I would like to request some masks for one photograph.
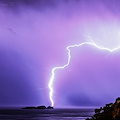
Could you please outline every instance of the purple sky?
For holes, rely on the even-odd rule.
[[[66,46],[79,43],[89,40],[83,35],[89,35],[98,45],[110,48],[114,48],[120,45],[120,0],[12,0],[12,3],[8,0],[0,0],[0,105],[50,105],[49,96],[48,94],[49,90],[47,87],[49,79],[51,75],[51,69],[56,66],[64,65],[67,61],[67,55]],[[86,45],[81,47],[75,48],[71,48],[71,53],[72,57],[71,62],[69,66],[63,70],[56,71],[55,81],[53,86],[55,91],[54,95],[55,105],[56,107],[67,106],[96,106],[103,105],[107,103],[112,102],[119,96],[120,86],[119,88],[120,80],[120,73],[119,75],[120,67],[120,50],[110,54],[106,51],[101,51],[91,46]]]

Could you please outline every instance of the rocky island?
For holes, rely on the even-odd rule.
[[[94,109],[95,113],[92,118],[88,118],[85,120],[120,120],[120,97],[118,97],[115,102],[116,103],[111,103],[107,104],[103,107],[100,107],[100,109],[95,109],[95,111]]]
[[[47,107],[43,105],[42,106],[34,107],[25,107],[21,109],[54,109],[54,108],[50,106]]]

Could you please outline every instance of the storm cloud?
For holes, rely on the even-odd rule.
[[[88,35],[99,45],[111,48],[117,47],[120,43],[120,29],[119,31],[120,25],[120,1],[118,0],[49,0],[0,0],[0,105],[42,105],[40,104],[50,105],[48,83],[49,79],[51,75],[51,71],[53,67],[63,65],[67,62],[67,53],[66,46],[79,43],[89,40],[84,35]],[[112,102],[119,94],[119,87],[118,85],[120,76],[118,71],[120,70],[119,61],[119,51],[111,54],[105,51],[99,51],[92,47],[88,46],[86,46],[79,48],[71,49],[71,53],[72,57],[70,66],[64,70],[56,71],[55,82],[53,85],[55,91],[54,94],[55,106],[92,106],[105,104],[107,102]]]

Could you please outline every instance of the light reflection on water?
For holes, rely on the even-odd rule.
[[[60,109],[42,110],[37,109],[33,110],[29,110],[25,109],[27,110],[19,109],[1,109],[0,112],[0,120],[84,120],[89,117],[90,117],[94,114],[94,110],[89,108],[89,109],[84,108],[86,109],[81,108],[83,109]]]

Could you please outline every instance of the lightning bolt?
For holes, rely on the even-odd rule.
[[[51,72],[52,72],[52,74],[49,81],[48,85],[49,89],[49,98],[51,102],[51,106],[54,106],[53,94],[54,90],[53,89],[53,85],[52,87],[55,77],[55,71],[60,69],[64,69],[65,67],[69,66],[71,58],[71,53],[70,48],[79,47],[85,45],[90,45],[97,48],[97,49],[104,50],[105,50],[111,53],[118,50],[119,48],[120,50],[120,46],[117,47],[112,49],[97,45],[92,39],[91,37],[86,35],[90,42],[83,42],[79,44],[76,44],[68,46],[66,48],[68,52],[68,59],[66,64],[62,66],[56,67],[53,68]]]

